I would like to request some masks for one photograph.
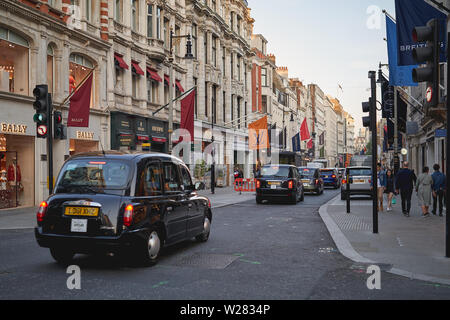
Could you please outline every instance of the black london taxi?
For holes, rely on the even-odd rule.
[[[129,257],[142,264],[149,266],[156,263],[163,247],[175,244],[195,237],[199,242],[206,242],[209,238],[212,219],[211,203],[208,198],[199,195],[197,191],[205,188],[202,182],[193,185],[190,173],[187,167],[180,159],[164,154],[135,154],[110,151],[85,153],[71,157],[64,164],[57,179],[53,192],[46,201],[41,203],[37,216],[37,226],[34,232],[39,246],[49,248],[54,259],[61,264],[69,264],[76,253],[115,253]]]
[[[291,165],[267,165],[262,167],[259,175],[256,181],[256,200],[257,204],[261,204],[265,200],[275,200],[286,199],[289,203],[294,204],[304,200],[304,191],[303,186],[300,180],[300,176],[296,167]]]

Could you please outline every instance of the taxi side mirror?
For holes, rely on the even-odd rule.
[[[205,190],[205,184],[202,182],[196,182],[194,188],[195,186],[195,189],[196,191]]]

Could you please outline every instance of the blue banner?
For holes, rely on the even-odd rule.
[[[439,20],[439,33],[441,44],[441,62],[446,62],[446,54],[445,50],[446,44],[446,35],[447,15],[427,3],[423,0],[395,0],[397,27],[398,45],[397,49],[399,54],[398,59],[398,65],[403,66],[414,65],[415,62],[412,56],[413,49],[419,46],[423,46],[423,44],[418,44],[413,41],[412,36],[413,29],[418,26],[425,26],[431,19],[436,18]]]
[[[413,81],[412,76],[412,70],[417,67],[416,65],[410,66],[399,66],[398,61],[397,38],[397,30],[396,23],[386,15],[386,21],[387,43],[388,49],[389,71],[389,86],[417,86],[418,84]]]
[[[293,137],[292,140],[293,152],[301,152],[300,135],[300,133],[299,133]]]

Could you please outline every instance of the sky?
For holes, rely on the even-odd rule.
[[[289,70],[289,77],[302,79],[304,85],[314,83],[320,86],[325,93],[338,98],[345,110],[355,118],[356,132],[362,127],[362,101],[368,101],[370,94],[370,80],[368,76],[368,70],[378,71],[379,63],[387,64],[387,43],[383,40],[386,36],[385,16],[382,12],[383,8],[395,18],[395,0],[389,0],[279,0],[275,1],[263,0],[248,0],[251,14],[255,21],[254,33],[263,35],[268,41],[267,53],[275,53],[277,66],[287,66]],[[338,83],[343,87],[343,93],[338,87]]]

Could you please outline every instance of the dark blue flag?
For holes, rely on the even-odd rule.
[[[398,59],[398,65],[400,66],[415,65],[416,64],[412,56],[413,49],[424,44],[418,44],[413,41],[412,36],[413,29],[418,26],[425,26],[432,18],[437,18],[439,23],[439,33],[441,44],[441,62],[446,62],[446,54],[445,50],[446,42],[446,32],[447,16],[442,12],[427,3],[423,0],[396,0],[395,3],[396,11],[398,46],[398,50],[399,54]]]
[[[416,65],[410,66],[399,66],[398,60],[397,31],[396,23],[390,18],[386,15],[386,24],[387,42],[388,50],[389,72],[389,82],[390,86],[417,86],[418,84],[413,81],[412,76],[412,70],[417,67]]]
[[[300,133],[299,133],[292,138],[293,152],[301,152],[300,137]]]

